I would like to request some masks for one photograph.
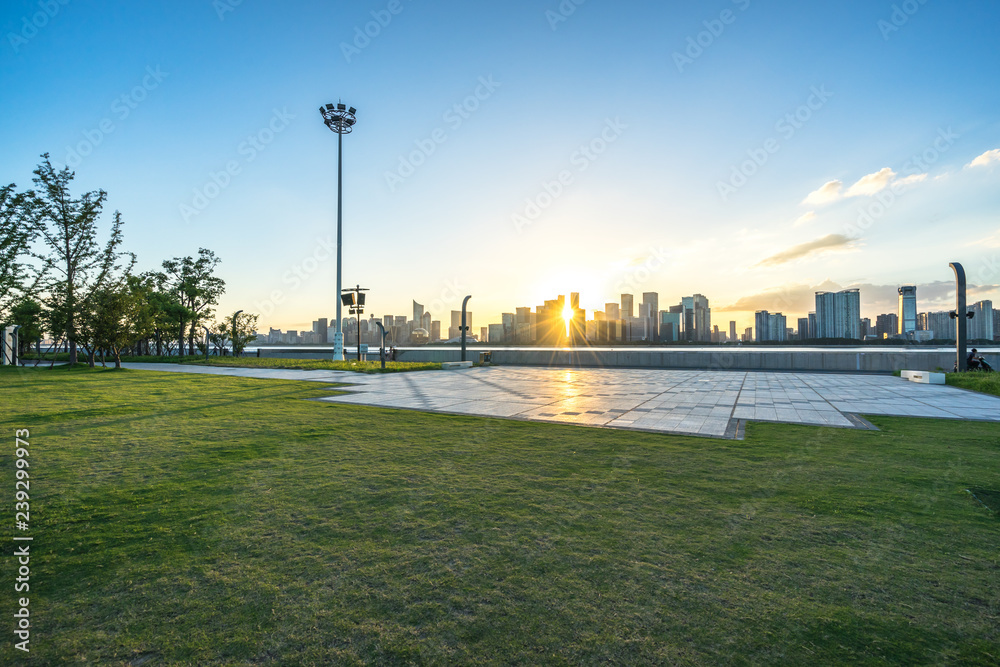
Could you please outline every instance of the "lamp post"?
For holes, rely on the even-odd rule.
[[[232,340],[233,356],[236,357],[237,355],[236,345],[237,329],[237,319],[239,315],[243,312],[243,310],[239,310],[233,315],[232,324]]]
[[[360,314],[364,314],[365,296],[364,292],[368,291],[368,288],[362,288],[358,285],[354,288],[349,288],[342,290],[340,302],[338,302],[338,312],[341,304],[349,306],[349,313],[353,315],[358,315],[357,320],[357,360],[361,361],[360,319]]]
[[[351,133],[356,122],[356,109],[342,103],[321,105],[320,110],[324,123],[332,131],[338,134],[338,193],[337,216],[337,294],[341,295],[342,275],[342,147],[343,135]],[[341,303],[338,299],[336,311],[336,322],[334,338],[334,361],[344,361]]]

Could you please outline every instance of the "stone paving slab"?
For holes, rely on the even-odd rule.
[[[795,373],[635,369],[575,369],[520,367],[498,367],[372,375],[347,372],[183,366],[175,364],[125,363],[124,367],[134,369],[350,384],[346,394],[319,399],[328,402],[482,416],[715,437],[734,437],[740,430],[737,421],[761,421],[859,428],[863,420],[846,416],[864,414],[1000,421],[1000,398],[945,386],[916,384],[892,376]]]

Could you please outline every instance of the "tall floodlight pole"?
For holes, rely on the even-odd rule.
[[[337,216],[337,290],[336,321],[334,339],[334,361],[344,361],[341,301],[339,297],[342,292],[342,147],[343,135],[351,133],[356,121],[356,109],[342,103],[325,105],[320,107],[320,112],[327,127],[338,134],[338,193]]]

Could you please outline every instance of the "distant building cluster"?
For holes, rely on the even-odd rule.
[[[815,311],[797,320],[797,329],[786,328],[784,316],[780,313],[771,314],[766,311],[758,311],[755,315],[755,340],[760,342],[833,338],[865,340],[872,340],[896,338],[918,342],[934,340],[954,340],[956,336],[956,323],[948,311],[918,312],[915,286],[898,287],[898,312],[878,314],[873,328],[870,318],[860,318],[860,293],[857,288],[836,292],[816,292],[815,297]],[[1000,310],[994,311],[990,300],[973,303],[968,309],[975,314],[967,325],[968,340],[994,340],[994,331],[1000,333]]]
[[[746,342],[779,342],[830,339],[868,340],[898,338],[915,341],[955,340],[955,322],[947,312],[918,312],[915,285],[898,288],[898,311],[877,315],[874,326],[869,318],[860,318],[860,291],[856,289],[815,293],[815,310],[798,319],[795,328],[789,327],[785,314],[763,310],[755,312],[754,325],[737,334],[736,321],[729,321],[728,332],[713,324],[708,297],[698,294],[681,298],[679,303],[661,309],[658,292],[644,292],[638,305],[633,294],[620,294],[620,301],[606,303],[603,311],[594,311],[590,320],[579,304],[579,292],[561,296],[534,307],[516,307],[512,313],[503,313],[500,321],[473,330],[472,313],[466,313],[467,340],[498,344],[556,346],[593,344],[702,342],[707,343]],[[369,315],[368,319],[346,318],[341,322],[346,345],[361,343],[378,346],[381,341],[380,322],[385,329],[387,345],[397,346],[457,342],[461,335],[461,311],[451,310],[447,328],[414,300],[411,315]],[[266,338],[268,344],[315,345],[333,343],[334,328],[325,317],[313,322],[312,331],[286,331],[271,328]],[[990,300],[973,303],[968,310],[976,314],[968,323],[969,340],[993,340],[995,331],[1000,334],[1000,310],[994,311]]]

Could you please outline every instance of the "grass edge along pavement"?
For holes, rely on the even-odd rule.
[[[996,458],[1000,424],[871,416],[880,432],[751,422],[742,442],[318,403],[307,399],[330,394],[316,383],[86,368],[44,370],[0,369],[3,431],[29,427],[32,445],[32,657],[43,662],[72,661],[116,665],[151,656],[155,664],[316,664],[845,663],[996,663],[1000,641],[1000,566],[995,548],[1000,521],[964,490],[1000,487]],[[11,446],[0,450],[6,487],[13,490]]]
[[[275,369],[343,371],[371,374],[435,370],[441,370],[441,362],[409,362],[387,361],[385,369],[381,369],[381,362],[377,360],[358,361],[354,359],[347,359],[343,361],[284,358],[232,357],[224,357],[210,356],[207,362],[203,355],[191,355],[183,357],[169,356],[122,356],[122,363],[169,363],[186,365],[243,368],[262,368]],[[68,361],[68,354],[62,353],[56,356],[56,361]],[[51,357],[40,361],[38,368],[42,368],[51,361]],[[29,368],[33,368],[34,357],[25,358]],[[106,358],[105,363],[109,368],[114,366],[113,358]],[[95,361],[97,367],[101,367],[101,361],[99,357]],[[87,366],[86,360],[77,362],[81,365]]]

